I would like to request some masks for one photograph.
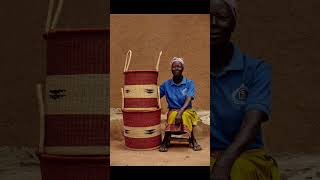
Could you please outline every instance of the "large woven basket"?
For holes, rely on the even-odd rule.
[[[38,84],[38,97],[40,105],[41,120],[40,125],[40,139],[39,152],[54,155],[109,155],[109,67],[110,63],[109,58],[109,29],[62,29],[60,30],[55,28],[63,5],[63,0],[59,0],[58,4],[54,5],[54,0],[49,0],[49,7],[45,34],[43,36],[46,41],[47,47],[47,74],[44,91],[44,98],[42,95],[42,87]],[[54,7],[56,7],[56,11],[54,12]]]
[[[109,29],[91,30],[85,30],[64,30],[48,32],[45,36],[47,43],[47,74],[45,90],[45,119],[41,126],[43,143],[42,151],[45,153],[67,155],[104,155],[109,154],[109,61],[108,50],[109,44],[108,40],[109,34]]]
[[[123,93],[124,99],[124,108],[132,108],[132,110],[142,108],[144,109],[149,108],[153,109],[155,108],[159,108],[158,105],[159,90],[157,85],[158,77],[158,71],[160,59],[162,52],[160,52],[155,70],[128,70],[130,64],[132,51],[130,49],[127,54],[124,69],[124,89]]]
[[[150,150],[158,148],[161,142],[161,129],[160,125],[161,115],[161,109],[149,110],[143,110],[135,111],[123,109],[123,117],[124,129],[123,133],[126,147],[133,150]]]
[[[106,60],[109,59],[109,29],[67,29],[59,30],[55,29],[43,34],[47,44],[47,75],[61,75],[84,74],[104,74],[109,72],[109,61]]]
[[[109,156],[59,156],[44,154],[37,154],[40,160],[40,164],[42,180],[109,180],[110,170],[110,160]]]

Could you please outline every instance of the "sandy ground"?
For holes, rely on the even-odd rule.
[[[122,142],[118,141],[111,141],[111,155],[110,160],[112,166],[208,166],[210,162],[209,158],[209,138],[199,138],[198,140],[200,145],[202,146],[203,150],[199,151],[194,151],[186,145],[179,145],[181,144],[174,145],[167,150],[169,151],[164,153],[157,150],[159,149],[148,151],[135,151],[127,150]]]
[[[111,166],[209,166],[210,162],[209,156],[210,150],[209,143],[210,145],[209,121],[209,111],[202,110],[197,111],[201,121],[195,130],[195,136],[202,147],[202,151],[194,151],[186,145],[175,144],[168,148],[168,152],[159,152],[158,149],[153,150],[149,151],[134,151],[126,149],[123,138],[122,133],[123,132],[122,127],[123,126],[122,113],[120,109],[110,109],[111,122],[110,127],[111,131],[110,138],[110,162]],[[166,114],[164,112],[161,117],[162,123],[161,121],[162,130],[165,126]]]
[[[35,148],[17,147],[0,146],[0,179],[3,180],[40,180],[41,176],[39,164],[39,160],[35,154]]]
[[[301,153],[295,154],[290,154],[286,153],[288,154],[282,154],[274,155],[274,156],[277,161],[282,173],[282,179],[285,180],[320,180],[320,153],[314,154]]]
[[[202,151],[196,152],[184,145],[177,145],[170,147],[168,152],[164,153],[158,152],[157,150],[149,151],[133,151],[127,150],[124,146],[123,138],[121,135],[121,119],[122,115],[118,110],[114,110],[111,120],[111,151],[111,165],[124,166],[128,165],[132,166],[136,165],[155,166],[164,166],[171,165],[186,166],[190,165],[197,166],[205,166],[209,164],[209,124],[207,111],[201,111],[198,113],[202,121],[195,132],[196,136],[203,149]],[[0,180],[41,180],[40,166],[39,161],[35,153],[36,148],[22,147],[16,147],[0,146]],[[298,153],[294,154],[290,153],[273,154],[278,163],[282,173],[283,180],[320,180],[320,153],[309,154],[305,153]],[[166,118],[164,115],[162,119]]]
[[[41,178],[39,163],[38,159],[34,153],[35,149],[31,148],[21,147],[23,148],[14,147],[0,146],[0,180],[40,180]],[[278,162],[283,176],[283,180],[320,180],[320,153],[316,154],[310,154],[301,153],[297,154],[279,154],[274,156]],[[185,159],[184,162],[191,162],[191,158],[201,157],[201,154],[193,153],[191,149],[185,148],[172,148],[165,154],[170,154],[174,156],[178,154],[177,152],[190,152],[188,157],[184,156],[179,153],[177,159]],[[144,157],[149,157],[151,151],[146,154],[146,152],[141,152],[136,154],[143,154]],[[151,154],[158,154],[163,157],[160,158],[166,158],[162,154],[155,151]],[[153,161],[157,161],[157,158],[153,158]],[[137,159],[141,159],[138,156]],[[205,164],[204,160],[202,163]]]

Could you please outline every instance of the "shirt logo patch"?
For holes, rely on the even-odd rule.
[[[232,95],[232,99],[234,104],[242,105],[246,104],[246,102],[248,95],[248,89],[244,84],[240,84],[242,85],[234,91],[233,91]]]
[[[182,93],[185,97],[187,94],[187,88],[185,88],[182,90]]]

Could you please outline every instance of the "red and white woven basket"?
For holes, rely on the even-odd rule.
[[[45,89],[45,119],[42,125],[43,130],[41,135],[43,140],[43,152],[50,154],[73,155],[109,155],[109,58],[108,54],[109,44],[108,40],[110,31],[106,29],[82,30],[58,30],[50,32],[45,35],[47,42],[47,75]]]
[[[108,180],[110,172],[109,143],[109,29],[86,29],[56,30],[55,27],[63,4],[63,0],[59,0],[57,6],[54,5],[54,0],[49,0],[49,7],[46,28],[46,32],[44,35],[47,45],[47,75],[44,89],[41,84],[37,84],[37,93],[39,105],[40,117],[40,139],[38,155],[40,162],[42,180]],[[54,6],[56,9],[54,16],[52,16]]]
[[[158,76],[158,70],[160,59],[162,52],[160,52],[155,70],[128,70],[130,64],[132,51],[130,49],[127,54],[124,69],[124,88],[123,92],[124,100],[123,104],[124,108],[129,108],[133,110],[139,110],[140,108],[147,109],[155,109],[159,108],[158,103],[159,91],[159,87],[157,86]]]
[[[126,147],[130,149],[137,150],[150,150],[158,148],[161,142],[161,130],[160,123],[161,113],[161,109],[151,110],[145,110],[135,111],[123,109],[123,115],[124,129],[123,133]]]
[[[153,149],[158,148],[161,142],[161,130],[160,126],[161,112],[161,107],[159,89],[157,85],[158,77],[158,70],[160,59],[162,52],[160,52],[155,70],[144,71],[128,70],[131,58],[131,50],[129,50],[127,54],[124,70],[124,88],[121,89],[122,97],[122,107],[123,115],[124,129],[123,133],[126,147],[130,149],[137,150],[149,150]]]

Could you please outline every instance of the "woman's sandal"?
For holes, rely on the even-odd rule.
[[[202,150],[202,148],[198,143],[195,147],[193,144],[193,149],[194,151],[198,151]]]
[[[189,147],[192,148],[193,148],[193,144],[191,139],[189,139]]]
[[[194,151],[198,151],[202,150],[202,147],[195,141],[192,142],[190,139],[189,143],[189,147],[193,149]]]
[[[168,150],[168,148],[167,143],[161,143],[159,150],[161,152],[167,152]]]

